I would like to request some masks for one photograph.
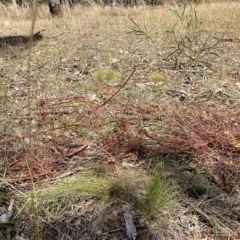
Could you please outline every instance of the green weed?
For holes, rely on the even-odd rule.
[[[179,68],[187,61],[191,66],[195,66],[200,63],[209,63],[208,58],[211,55],[219,56],[217,55],[220,46],[221,38],[218,38],[215,33],[207,33],[203,28],[202,22],[198,15],[197,9],[198,3],[190,3],[184,5],[182,9],[171,9],[169,10],[176,20],[174,24],[168,27],[166,31],[167,37],[166,41],[168,41],[171,48],[171,52],[168,56],[168,59],[172,60],[174,64],[174,68]]]
[[[116,128],[117,126],[115,122],[110,121],[106,123],[107,124],[103,126],[102,129],[103,133],[107,134],[111,134],[115,132],[116,130]]]
[[[166,207],[173,196],[173,189],[170,184],[167,180],[164,171],[163,167],[161,165],[157,165],[154,171],[153,175],[149,184],[147,188],[145,197],[144,198],[140,203],[139,201],[139,208],[147,218],[154,218],[160,214],[162,210]]]
[[[117,81],[118,77],[118,76],[117,72],[116,72],[111,69],[101,69],[97,71],[94,76],[95,81],[100,83],[105,82],[112,82]]]
[[[75,176],[68,177],[67,181],[63,183],[60,182],[54,186],[51,186],[45,189],[40,190],[37,192],[37,196],[42,199],[49,200],[56,200],[65,195],[74,199],[79,197],[79,195],[83,196],[87,196],[104,197],[109,186],[109,182],[105,179],[99,176],[97,169],[92,171],[89,171],[82,173],[74,175]],[[102,172],[102,170],[98,171]]]
[[[152,73],[149,78],[150,81],[154,83],[161,83],[167,85],[169,84],[169,78],[165,75],[157,73]]]
[[[133,23],[133,27],[129,27],[130,31],[127,31],[127,34],[133,35],[136,39],[141,41],[145,41],[150,39],[150,36],[147,30],[147,28],[145,24],[145,22],[143,27],[141,27],[129,16],[130,21]]]

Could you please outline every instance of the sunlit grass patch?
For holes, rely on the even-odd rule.
[[[149,80],[154,83],[157,84],[159,84],[168,85],[170,81],[168,77],[165,75],[158,73],[154,72],[156,73],[152,73],[149,77]]]
[[[65,179],[64,178],[57,181],[54,184],[42,189],[37,190],[37,197],[40,199],[58,199],[64,197],[73,198],[71,199],[79,198],[79,196],[87,196],[92,197],[105,198],[107,193],[108,188],[110,184],[108,180],[106,179],[98,173],[102,172],[99,168],[99,172],[96,168],[96,170],[92,170],[76,174],[69,176]]]
[[[100,69],[95,73],[94,77],[95,81],[101,83],[106,82],[104,83],[115,82],[118,80],[118,73],[111,69]]]

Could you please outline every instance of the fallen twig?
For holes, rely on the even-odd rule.
[[[118,90],[111,96],[105,101],[103,103],[96,107],[92,110],[89,112],[92,112],[96,110],[105,105],[106,105],[107,101],[108,102],[119,93],[122,88],[123,88],[133,75],[136,70],[136,67],[134,67],[134,68],[130,75],[129,76]]]
[[[32,137],[46,133],[54,131],[61,129],[63,129],[73,127],[83,126],[87,127],[85,125],[81,124],[71,124],[73,125],[69,125],[61,127],[53,128],[46,130],[38,132],[32,133],[33,134],[24,135],[8,139],[2,140],[1,139],[0,144],[5,143],[7,143],[13,141],[18,141],[23,139],[26,138]]]

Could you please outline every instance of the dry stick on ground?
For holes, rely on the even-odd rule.
[[[21,140],[25,138],[33,137],[39,135],[49,132],[55,131],[61,129],[73,127],[82,126],[86,127],[85,125],[81,124],[71,124],[73,125],[68,125],[66,126],[53,128],[46,130],[30,134],[26,135],[24,135],[8,139],[0,141],[0,144],[5,143],[7,143],[13,141],[17,141]]]
[[[134,67],[134,68],[130,75],[129,76],[122,85],[114,94],[101,104],[100,105],[96,107],[92,110],[89,112],[92,112],[96,110],[105,105],[106,105],[107,101],[108,102],[120,92],[120,91],[127,83],[131,78],[136,70],[136,67]]]
[[[39,132],[34,133],[26,135],[19,136],[17,137],[4,140],[0,141],[0,144],[4,143],[8,143],[8,142],[21,140],[25,138],[31,137],[43,134],[49,132],[50,132],[61,129],[72,127],[81,126],[86,126],[82,124],[71,124],[73,125],[69,125],[61,127],[54,128],[46,130]],[[96,107],[92,110],[89,111],[89,113],[90,113],[98,109],[103,106],[108,102],[115,96],[119,93],[122,88],[123,88],[133,75],[136,70],[136,67],[134,67],[133,71],[131,73],[124,83],[123,84],[113,95],[100,105]]]

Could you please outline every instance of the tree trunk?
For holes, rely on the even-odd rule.
[[[17,8],[18,4],[17,6],[16,0],[12,0],[12,3],[15,8]]]
[[[61,7],[61,0],[49,0],[49,9],[52,16],[55,17],[55,16],[62,17],[63,15]]]

